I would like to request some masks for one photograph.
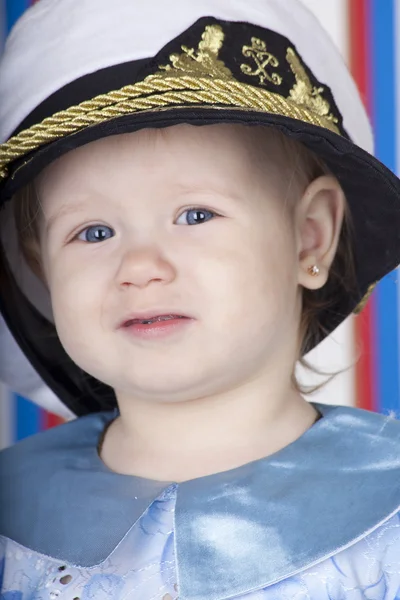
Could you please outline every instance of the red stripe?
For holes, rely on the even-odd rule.
[[[370,18],[370,5],[368,0],[348,0],[349,8],[350,56],[350,67],[359,89],[364,103],[370,116],[372,115],[371,71],[371,57],[370,53],[371,45]]]
[[[369,0],[348,0],[350,44],[350,65],[353,76],[359,88],[361,95],[370,117],[373,113],[371,83],[372,62],[370,53],[371,43],[370,25],[371,21]],[[376,363],[375,317],[376,305],[375,299],[372,297],[363,311],[355,320],[355,331],[356,351],[361,354],[356,366],[356,404],[361,408],[377,411],[376,375],[375,370]]]
[[[375,348],[376,344],[374,332],[376,304],[372,297],[368,304],[363,311],[355,320],[355,329],[356,349],[360,356],[356,365],[356,403],[358,407],[374,411],[378,411],[376,387],[377,383],[375,374],[376,356]]]
[[[48,412],[44,411],[42,412],[41,421],[41,430],[46,430],[61,424],[65,422],[63,418]]]

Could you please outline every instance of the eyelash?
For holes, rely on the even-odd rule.
[[[208,213],[214,216],[208,220],[212,220],[216,217],[222,216],[212,210],[196,206],[194,206],[185,209],[178,217],[178,219],[184,214],[194,211]],[[103,227],[112,230],[112,228],[105,225],[95,224],[86,227],[78,232],[72,239],[71,241],[76,241],[74,240],[82,241],[86,243],[98,243],[104,240],[99,240],[96,242],[90,242],[87,240],[79,240],[79,236],[91,229],[98,227],[98,228]],[[201,224],[208,221],[203,221],[203,222],[192,224],[186,224],[187,226],[191,226]]]

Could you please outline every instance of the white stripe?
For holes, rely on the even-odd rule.
[[[354,406],[356,402],[355,393],[355,370],[353,366],[355,362],[354,333],[354,318],[352,315],[306,357],[312,366],[325,373],[333,375],[337,373],[338,375],[322,388],[307,398],[313,401],[328,404]],[[298,366],[297,375],[302,385],[313,387],[327,381],[328,377],[311,373]]]
[[[0,450],[13,444],[15,440],[13,438],[14,425],[13,414],[14,414],[13,407],[13,402],[12,395],[4,385],[0,384]]]

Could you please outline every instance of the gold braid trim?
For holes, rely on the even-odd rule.
[[[13,137],[0,146],[0,181],[8,176],[8,166],[15,160],[20,158],[50,142],[60,139],[84,129],[128,114],[165,109],[169,107],[181,107],[197,105],[218,109],[222,107],[243,108],[289,117],[328,129],[336,133],[340,133],[335,123],[323,116],[319,115],[309,108],[299,106],[293,100],[257,87],[241,83],[235,80],[203,78],[186,76],[173,77],[152,75],[141,82],[99,96],[59,112]]]

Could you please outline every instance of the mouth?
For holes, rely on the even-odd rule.
[[[164,314],[162,315],[155,315],[153,316],[147,315],[140,318],[129,318],[124,321],[120,326],[126,328],[137,324],[148,325],[158,322],[180,319],[190,319],[190,317],[184,315],[172,314]]]

